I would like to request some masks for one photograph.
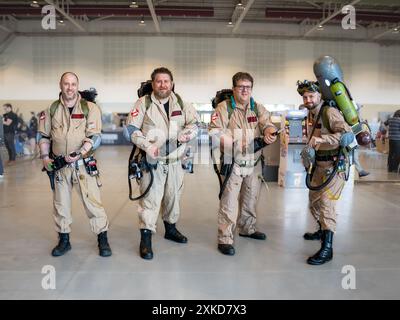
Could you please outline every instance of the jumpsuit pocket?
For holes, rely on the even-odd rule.
[[[86,123],[87,122],[83,119],[75,119],[71,120],[74,122],[72,124],[75,129],[77,129],[81,127],[82,125]]]
[[[99,175],[97,175],[95,176],[97,185],[99,188],[102,187],[102,183]]]

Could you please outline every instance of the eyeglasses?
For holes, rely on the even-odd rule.
[[[246,91],[244,90],[249,91],[252,89],[252,86],[245,86],[241,85],[239,86],[234,86],[237,88],[241,91]]]

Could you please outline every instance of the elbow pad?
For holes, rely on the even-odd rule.
[[[123,135],[126,140],[130,142],[132,142],[131,137],[134,132],[140,130],[140,129],[132,125],[127,125],[129,126],[124,126],[123,131]]]
[[[101,142],[101,136],[100,134],[96,134],[92,136],[91,137],[92,142],[93,140],[92,149],[93,151],[97,149],[100,146]]]
[[[37,144],[38,144],[45,141],[46,139],[50,144],[50,137],[42,135],[40,132],[37,132],[36,139]]]

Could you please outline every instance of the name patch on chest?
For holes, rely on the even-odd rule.
[[[71,117],[73,119],[83,119],[84,118],[84,114],[72,114]]]
[[[251,117],[247,117],[248,123],[257,122],[257,117],[253,116],[249,116]]]
[[[173,111],[171,114],[171,118],[173,116],[177,116],[182,115],[182,112],[179,110],[175,110],[177,111]]]

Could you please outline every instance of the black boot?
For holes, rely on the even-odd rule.
[[[180,233],[176,228],[175,224],[171,224],[164,221],[165,229],[165,239],[167,239],[180,243],[187,243],[187,238]]]
[[[98,235],[98,239],[99,255],[103,257],[107,257],[112,255],[112,252],[110,246],[108,242],[107,235],[107,231],[104,231],[99,234]]]
[[[218,249],[222,254],[227,255],[233,255],[235,254],[235,250],[233,246],[230,244],[218,244]]]
[[[140,249],[140,256],[144,259],[145,259],[149,260],[153,258],[152,246],[151,241],[152,234],[151,230],[145,229],[140,229],[141,234]]]
[[[56,247],[52,250],[51,254],[55,257],[64,255],[65,253],[71,249],[71,246],[69,240],[69,233],[59,233],[59,241]]]
[[[249,235],[245,234],[243,234],[239,233],[239,236],[243,237],[247,237],[258,240],[266,240],[267,237],[265,233],[257,231],[255,231],[255,232]]]
[[[333,232],[329,230],[324,230],[322,236],[322,240],[321,249],[313,256],[308,258],[307,263],[313,265],[320,265],[325,263],[331,260],[333,256]]]
[[[308,232],[303,235],[303,238],[306,240],[321,240],[322,236],[322,232],[321,225],[319,221],[317,221],[319,226],[319,229],[315,232],[314,233]]]

